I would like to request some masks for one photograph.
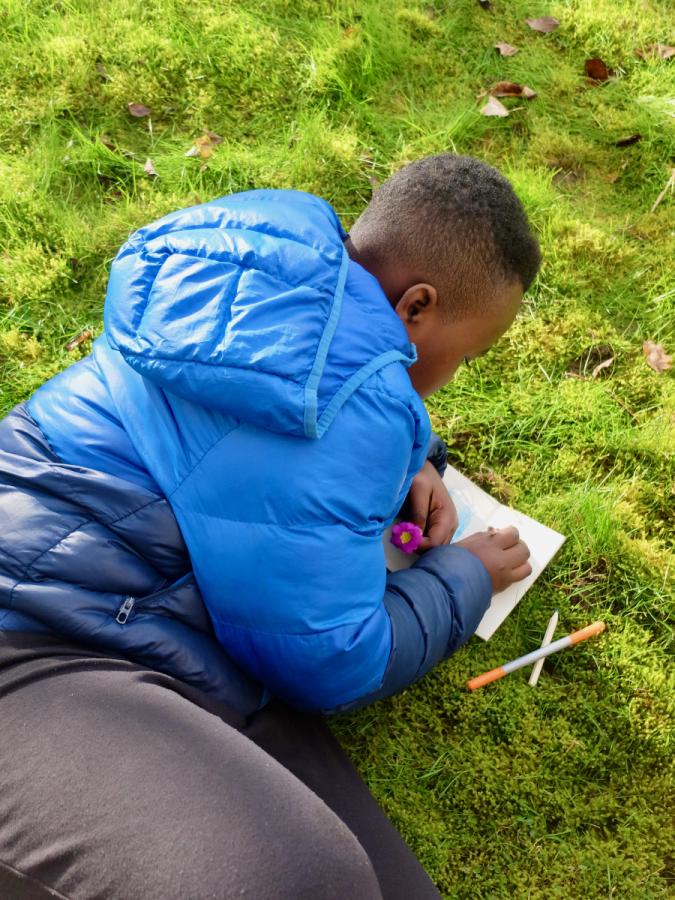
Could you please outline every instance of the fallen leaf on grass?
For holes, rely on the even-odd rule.
[[[503,42],[500,42],[494,45],[497,50],[501,56],[508,57],[516,55],[519,52],[517,48],[507,43]]]
[[[640,133],[636,133],[627,137],[617,140],[614,145],[617,147],[623,147],[632,145],[636,143],[642,139],[642,135]]]
[[[152,158],[148,158],[144,165],[144,169],[145,173],[152,177],[157,177],[158,174],[154,167],[154,165],[151,159]]]
[[[487,116],[505,117],[509,115],[509,112],[503,104],[493,96],[490,96],[486,104],[482,107],[480,111],[482,115]]]
[[[558,20],[550,16],[545,16],[537,18],[525,20],[529,27],[533,30],[543,33],[549,33],[556,29],[560,24]]]
[[[488,92],[492,97],[515,97],[531,99],[537,96],[536,92],[527,86],[511,82],[503,81],[495,84]]]
[[[614,361],[614,357],[612,356],[596,365],[592,371],[591,376],[593,379],[597,378],[601,371],[608,368],[612,365]]]
[[[128,103],[128,110],[132,117],[140,118],[150,116],[151,112],[149,108],[142,104],[141,103]]]
[[[587,77],[592,81],[597,83],[608,80],[612,72],[601,58],[592,58],[586,60],[584,67],[584,71]]]
[[[214,148],[222,142],[223,138],[214,132],[208,131],[194,142],[193,146],[185,154],[186,157],[199,157],[206,160],[212,156]]]
[[[660,374],[672,367],[672,357],[666,353],[663,345],[649,340],[643,343],[643,350],[647,364],[656,372]]]
[[[71,352],[81,345],[83,342],[93,339],[93,330],[88,327],[83,330],[66,344],[66,348],[67,352]]]
[[[635,50],[635,55],[639,58],[643,59],[650,58],[658,58],[665,60],[675,56],[675,47],[669,46],[659,43],[654,43],[647,46],[643,49],[639,49]]]

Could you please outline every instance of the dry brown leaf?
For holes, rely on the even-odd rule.
[[[212,131],[207,131],[202,136],[195,140],[194,145],[185,153],[186,157],[199,157],[206,160],[212,156],[214,148],[222,142],[224,138]]]
[[[139,118],[150,116],[151,112],[149,108],[144,105],[139,103],[128,103],[128,110],[130,114],[134,117]]]
[[[643,49],[638,49],[634,52],[636,56],[643,59],[650,58],[659,58],[663,60],[666,60],[675,56],[675,47],[670,46],[659,43],[654,43],[647,46]]]
[[[495,84],[487,93],[495,97],[515,97],[531,99],[537,96],[535,91],[525,85],[521,85],[517,83],[503,81]]]
[[[617,147],[624,147],[632,145],[636,143],[642,139],[642,136],[639,132],[634,134],[620,139],[616,141],[614,145]]]
[[[643,343],[643,351],[648,365],[656,372],[660,374],[672,367],[672,357],[666,353],[663,345],[649,340]]]
[[[585,75],[591,80],[595,82],[600,82],[608,80],[612,72],[603,60],[599,58],[592,58],[586,60],[584,67]]]
[[[66,348],[67,352],[71,352],[83,343],[93,338],[93,330],[88,327],[83,330],[66,344]]]
[[[505,117],[509,115],[509,112],[503,104],[499,100],[492,96],[490,96],[486,104],[482,107],[480,111],[482,115],[487,116]]]
[[[605,369],[611,366],[614,361],[614,357],[612,356],[596,365],[592,371],[591,376],[593,379],[597,378],[600,372]]]
[[[529,27],[534,30],[543,33],[549,33],[556,29],[560,24],[558,20],[550,16],[543,16],[538,18],[525,20]]]
[[[508,57],[516,55],[519,52],[517,48],[507,43],[503,42],[500,42],[494,45],[497,50],[501,56]]]
[[[157,177],[158,174],[154,167],[154,165],[151,159],[152,158],[148,158],[144,165],[144,169],[145,173],[152,177]]]

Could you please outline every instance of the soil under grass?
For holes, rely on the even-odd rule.
[[[427,403],[436,427],[449,444],[452,462],[489,491],[567,534],[567,543],[540,581],[489,644],[475,640],[411,690],[334,725],[376,795],[448,898],[665,898],[673,888],[673,586],[672,567],[675,393],[672,372],[658,375],[645,364],[641,343],[650,338],[675,352],[675,193],[650,211],[675,165],[675,61],[633,53],[655,42],[674,43],[670,0],[494,0],[488,12],[474,0],[409,2],[390,0],[247,0],[213,3],[184,0],[55,0],[5,0],[0,15],[0,412],[5,412],[48,377],[89,350],[86,341],[69,354],[65,344],[88,325],[98,334],[109,261],[131,230],[175,208],[251,187],[295,187],[321,194],[333,203],[347,227],[368,200],[373,186],[406,161],[445,149],[473,154],[500,167],[513,180],[540,234],[546,263],[517,323],[498,346]],[[547,661],[538,688],[529,688],[524,671],[470,696],[463,688],[466,678],[536,647],[554,607],[560,609],[560,634],[601,618],[609,624],[606,636]],[[509,118],[483,118],[475,95],[501,79],[527,84],[539,94],[534,100],[506,100]],[[615,73],[607,82],[591,85],[584,76],[584,61],[599,55]],[[186,156],[186,151],[208,130],[223,137],[208,158]],[[560,27],[548,36],[529,30],[523,19],[548,14],[560,19]],[[492,46],[500,40],[517,46],[519,54],[502,59]],[[129,102],[146,104],[151,117],[132,118]],[[594,366],[611,356],[614,362],[593,378]],[[615,142],[635,134],[641,139],[619,148]],[[149,156],[158,176],[143,171]]]

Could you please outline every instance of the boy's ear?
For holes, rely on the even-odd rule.
[[[420,324],[421,320],[438,309],[438,294],[434,286],[427,283],[420,283],[409,287],[401,296],[394,307],[395,311],[406,325]]]

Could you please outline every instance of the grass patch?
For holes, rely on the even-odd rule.
[[[538,4],[495,0],[487,13],[473,0],[418,2],[399,0],[248,0],[218,4],[171,0],[57,0],[7,0],[2,11],[0,94],[0,406],[3,413],[88,347],[67,353],[65,343],[88,325],[98,332],[109,261],[131,230],[173,209],[249,187],[299,187],[327,197],[348,227],[370,197],[371,185],[416,156],[447,150],[470,153],[497,165],[512,178],[541,235],[545,266],[514,328],[493,351],[429,401],[429,409],[455,464],[511,503],[567,533],[568,542],[542,579],[489,644],[475,641],[404,694],[334,724],[372,789],[448,898],[658,898],[672,892],[673,692],[672,672],[673,376],[654,374],[643,361],[642,340],[652,339],[675,351],[673,194],[649,212],[675,162],[675,60],[637,59],[633,49],[655,42],[674,43],[669,0],[562,0]],[[606,637],[548,661],[536,691],[521,672],[471,697],[461,688],[466,678],[534,647],[554,607],[561,611],[561,633],[602,617],[610,624]],[[539,96],[499,121],[480,116],[476,93],[504,79],[527,83]],[[616,73],[609,82],[590,87],[582,72],[587,57],[600,55]],[[206,162],[184,154],[205,129],[225,138]],[[546,36],[528,30],[525,17],[556,15],[561,28]],[[504,60],[492,48],[498,40],[517,45],[519,54]],[[126,112],[129,101],[147,104],[151,118],[135,119]],[[594,380],[589,372],[606,353],[614,364]],[[617,148],[616,141],[637,132],[641,141]],[[151,157],[159,176],[151,180],[142,168]]]

